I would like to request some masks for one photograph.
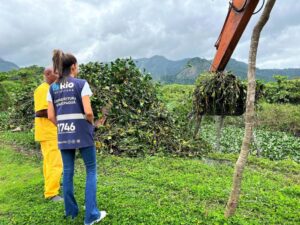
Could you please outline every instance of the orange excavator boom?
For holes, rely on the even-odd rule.
[[[209,71],[214,72],[224,71],[225,68],[231,57],[231,56],[235,49],[254,11],[259,1],[260,0],[233,0],[228,4],[230,4],[228,13],[226,19],[219,37],[215,45],[217,51],[213,60],[213,61]]]

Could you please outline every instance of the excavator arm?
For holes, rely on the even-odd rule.
[[[215,45],[217,51],[213,60],[210,70],[211,72],[215,72],[224,71],[225,68],[231,57],[231,56],[235,49],[254,11],[259,1],[260,0],[233,0],[228,4],[230,4],[228,13],[224,24],[218,39]]]

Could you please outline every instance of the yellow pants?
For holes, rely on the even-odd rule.
[[[59,194],[61,176],[62,174],[62,159],[61,154],[58,148],[57,140],[51,140],[49,141],[44,141],[40,142],[43,158],[43,171],[45,183],[44,188],[44,194],[45,198],[50,198]]]

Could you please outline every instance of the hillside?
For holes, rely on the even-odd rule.
[[[157,55],[150,58],[143,58],[135,60],[134,60],[137,66],[142,69],[145,68],[147,72],[151,73],[153,79],[158,80],[162,77],[170,75],[174,76],[175,75],[180,71],[184,70],[184,69],[186,65],[190,59],[184,59],[176,61],[173,61],[166,58],[165,57]]]
[[[4,72],[9,71],[14,69],[18,69],[19,67],[15,64],[11,62],[3,60],[4,59],[0,58],[0,72]]]
[[[144,69],[151,74],[154,79],[161,81],[165,83],[179,83],[190,84],[194,83],[196,77],[204,71],[208,71],[212,61],[206,59],[197,57],[184,59],[180,60],[170,60],[162,56],[154,56],[150,58],[135,59],[137,65],[140,69]],[[278,74],[287,76],[290,78],[300,76],[300,68],[284,69],[261,69],[257,68],[257,78],[263,80],[268,81],[273,80],[273,75],[278,75]],[[245,63],[231,58],[225,70],[231,71],[238,76],[243,79],[245,79],[247,75],[247,69],[248,65]]]

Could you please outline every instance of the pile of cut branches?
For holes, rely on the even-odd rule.
[[[176,125],[175,121],[168,112],[163,103],[157,98],[157,87],[151,80],[150,75],[144,74],[139,70],[131,59],[119,59],[110,63],[90,63],[80,66],[80,77],[86,79],[89,83],[93,92],[92,105],[96,117],[101,118],[103,106],[110,108],[107,121],[96,133],[97,148],[117,155],[124,154],[132,156],[161,153],[169,153],[179,155],[200,155],[211,148],[202,139],[191,140],[190,135],[182,131],[181,127]]]
[[[221,73],[206,73],[199,76],[196,82],[196,87],[193,96],[193,115],[201,116],[205,114],[209,115],[232,116],[237,116],[241,115],[245,112],[246,104],[246,98],[247,88],[246,84],[239,79],[231,73],[219,72]],[[263,91],[263,86],[259,81],[257,84],[256,96],[256,100],[262,95]]]

